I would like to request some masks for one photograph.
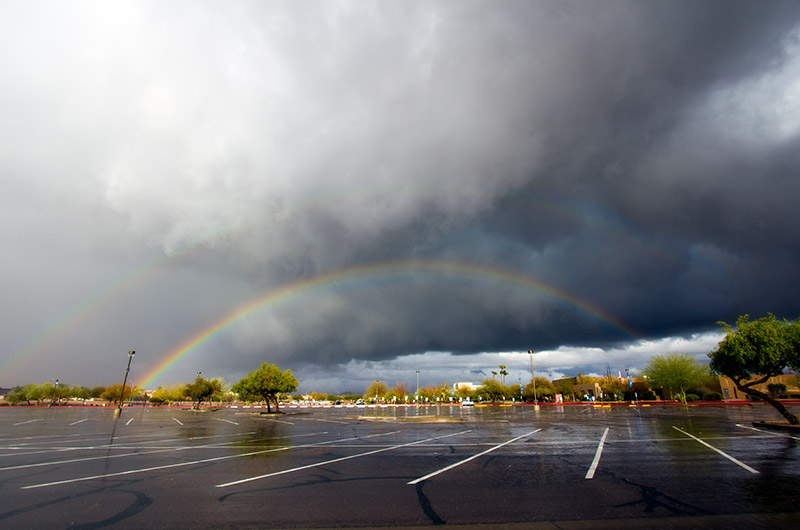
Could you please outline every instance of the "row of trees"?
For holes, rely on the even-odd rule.
[[[96,387],[92,389],[47,382],[43,384],[31,384],[14,388],[12,392],[5,397],[5,401],[11,404],[27,403],[29,405],[57,404],[62,401],[98,399],[110,402],[118,402],[123,398],[122,385],[115,385],[108,387]],[[241,400],[250,401],[265,402],[270,413],[273,405],[278,411],[280,396],[292,394],[299,384],[290,370],[281,371],[277,366],[262,362],[260,368],[250,373],[230,388]],[[226,391],[221,379],[205,379],[198,374],[197,378],[191,383],[158,388],[148,397],[138,388],[126,385],[124,395],[125,400],[140,401],[148,400],[155,405],[170,404],[175,402],[192,401],[195,408],[199,408],[202,403],[208,401],[220,401],[232,398]]]
[[[42,384],[30,384],[16,387],[5,397],[5,401],[12,404],[26,403],[30,405],[42,405],[47,402],[52,405],[71,400],[81,400],[98,399],[110,401],[119,401],[121,394],[122,385],[115,385],[108,387],[97,387],[91,388],[83,386],[73,386],[57,383],[46,382]],[[126,386],[125,396],[129,399],[143,400],[144,396],[134,387]]]
[[[772,405],[792,424],[799,424],[798,420],[776,397],[776,391],[765,392],[756,388],[789,368],[800,371],[800,321],[779,320],[770,315],[750,322],[749,315],[740,316],[735,326],[720,322],[726,336],[710,354],[710,366],[699,363],[688,355],[675,354],[653,357],[644,371],[652,388],[663,387],[675,392],[685,404],[687,391],[702,386],[712,375],[721,374],[729,377],[740,391]],[[453,390],[447,383],[423,388],[416,391],[413,400],[444,401],[455,398],[468,399],[517,399],[529,401],[533,399],[549,400],[557,393],[575,399],[575,385],[596,382],[607,396],[621,396],[625,389],[624,381],[616,377],[595,378],[579,373],[576,378],[552,382],[539,376],[526,385],[505,385],[506,367],[501,365],[491,379],[484,380],[479,388]],[[273,406],[278,410],[281,396],[289,396],[299,385],[290,370],[281,371],[276,365],[263,363],[230,388],[241,400],[265,402],[270,413]],[[122,396],[122,385],[90,388],[48,383],[32,384],[17,388],[4,399],[13,404],[23,402],[40,405],[48,401],[52,404],[65,400],[98,398],[115,402]],[[225,391],[221,379],[205,379],[198,375],[193,383],[165,388],[159,387],[148,399],[155,404],[168,404],[175,401],[192,400],[198,408],[203,401],[225,399]],[[391,389],[381,381],[375,381],[365,390],[364,399],[399,402],[408,401],[409,388],[401,382]],[[141,391],[127,386],[124,394],[127,399],[143,399]]]

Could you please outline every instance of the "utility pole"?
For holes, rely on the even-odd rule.
[[[119,400],[118,408],[115,415],[118,417],[121,413],[122,408],[124,401],[124,397],[125,389],[132,359],[135,354],[135,351],[129,351],[128,353],[129,357],[121,391],[120,402]]]
[[[530,358],[531,362],[532,380],[534,395],[534,404],[535,402],[534,410],[537,411],[539,410],[538,398],[537,396],[535,380],[535,375],[533,357],[533,350],[529,350]]]

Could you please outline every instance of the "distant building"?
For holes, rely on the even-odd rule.
[[[475,383],[469,382],[458,382],[453,385],[453,389],[456,391],[463,389],[470,391],[476,390],[480,385]]]
[[[798,375],[787,374],[770,378],[764,383],[754,386],[754,388],[763,392],[769,393],[768,384],[785,384],[787,397],[792,398],[796,398],[800,397],[800,385],[798,385]],[[718,378],[720,389],[724,399],[743,400],[752,398],[738,389],[732,380],[725,376],[719,376]]]

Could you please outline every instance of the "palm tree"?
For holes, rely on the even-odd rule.
[[[500,373],[502,377],[502,384],[506,385],[505,384],[505,376],[509,374],[508,370],[507,372],[506,370],[506,366],[504,365],[499,365],[500,370],[499,374]]]

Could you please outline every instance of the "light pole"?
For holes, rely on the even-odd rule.
[[[124,402],[124,394],[128,376],[132,359],[135,354],[135,351],[129,351],[128,353],[129,357],[128,360],[125,374],[121,391],[120,401],[119,402],[117,412],[117,416],[121,414],[122,407]]]
[[[59,379],[54,379],[54,384],[55,382],[53,394],[51,401],[51,402],[48,406],[48,408],[52,406],[53,406],[53,404],[57,403],[58,397],[58,391]]]
[[[534,410],[539,410],[538,399],[536,390],[535,379],[534,363],[533,358],[533,350],[529,350],[530,358],[531,362],[532,380],[534,394],[534,398],[535,406]]]
[[[419,403],[419,375],[420,371],[416,369],[416,388],[415,401],[418,406]]]

